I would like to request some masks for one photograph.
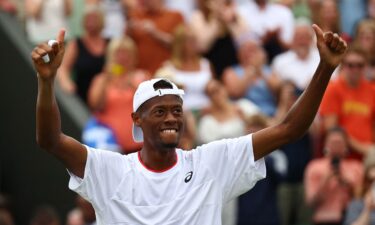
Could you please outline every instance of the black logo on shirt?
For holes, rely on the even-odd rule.
[[[191,179],[193,175],[193,171],[191,171],[187,173],[184,181],[186,182],[184,183],[188,183]]]

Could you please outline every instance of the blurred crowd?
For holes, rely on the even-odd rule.
[[[223,211],[223,225],[358,224],[375,224],[375,0],[166,0],[0,0],[0,9],[19,18],[24,22],[25,31],[31,43],[35,44],[54,38],[61,26],[68,30],[65,57],[57,75],[59,85],[66,94],[78,96],[91,112],[91,117],[82,132],[82,141],[89,146],[127,154],[138,151],[143,145],[132,140],[132,98],[138,84],[147,79],[157,77],[170,79],[185,90],[184,103],[184,113],[186,124],[180,147],[187,150],[214,140],[235,137],[259,130],[277,123],[284,117],[307,86],[320,61],[311,24],[318,24],[323,30],[336,32],[349,43],[349,49],[340,67],[335,71],[325,94],[319,113],[309,131],[299,141],[282,147],[266,157],[267,178],[259,182],[251,191],[226,204]],[[67,225],[94,224],[95,215],[90,205],[78,196],[75,207],[66,217]],[[40,206],[29,223],[35,225],[50,224],[61,224],[60,219],[52,206]],[[0,225],[13,225],[12,214],[6,197],[0,197]],[[71,18],[74,14],[77,24],[72,24]]]

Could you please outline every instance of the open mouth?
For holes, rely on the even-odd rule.
[[[178,132],[177,129],[172,128],[168,128],[166,129],[162,129],[162,133],[170,134],[174,134]]]

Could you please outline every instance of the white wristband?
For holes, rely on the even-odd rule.
[[[45,63],[49,63],[50,61],[49,55],[47,54],[42,57],[42,58],[44,62]],[[52,47],[54,43],[59,43],[55,40],[49,40],[48,43],[49,46]]]

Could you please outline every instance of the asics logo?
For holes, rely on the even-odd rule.
[[[191,171],[187,173],[184,181],[186,182],[184,183],[187,183],[191,180],[193,175],[193,171]]]

